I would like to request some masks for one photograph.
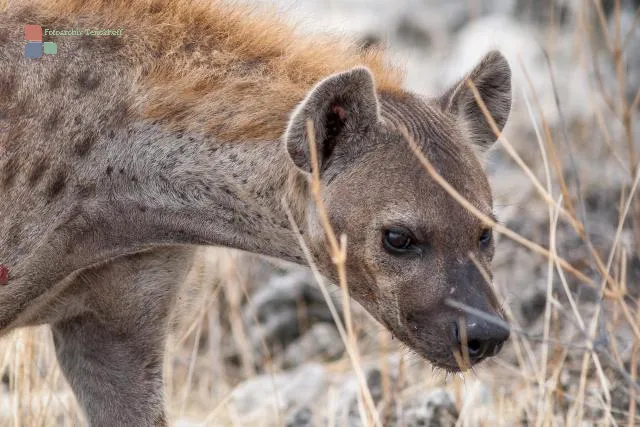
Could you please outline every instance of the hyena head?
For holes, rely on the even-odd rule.
[[[398,338],[438,367],[453,371],[461,369],[457,355],[473,364],[498,353],[510,333],[490,284],[494,242],[491,228],[457,201],[424,168],[407,142],[407,135],[415,142],[441,177],[472,205],[488,217],[492,216],[492,193],[481,163],[483,154],[495,141],[496,137],[467,80],[473,83],[500,130],[505,125],[511,105],[511,77],[508,63],[499,52],[490,52],[469,75],[439,98],[430,99],[407,93],[377,93],[371,73],[362,67],[331,76],[314,87],[292,115],[284,139],[290,158],[304,172],[312,170],[306,125],[311,119],[316,141],[323,202],[336,235],[347,235],[346,270],[350,294]],[[310,199],[304,235],[316,263],[324,274],[336,281],[335,267],[327,250],[327,241],[316,209]]]

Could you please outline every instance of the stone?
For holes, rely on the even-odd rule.
[[[450,395],[445,389],[437,389],[416,399],[403,408],[401,422],[397,424],[409,427],[425,426],[432,427],[442,427],[454,425],[458,416],[458,412]]]
[[[292,367],[297,366],[309,360],[322,361],[331,361],[340,357],[345,352],[345,346],[338,332],[333,324],[323,322],[314,325],[299,339],[288,346],[285,352],[283,364],[286,367]]]
[[[232,393],[230,400],[230,404],[237,417],[241,420],[241,425],[248,425],[259,420],[265,425],[276,421],[279,413],[285,414],[294,408],[312,404],[317,397],[323,392],[327,381],[327,372],[325,367],[316,363],[308,363],[295,370],[273,374],[264,374],[250,379],[240,384]]]

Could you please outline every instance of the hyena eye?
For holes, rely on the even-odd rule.
[[[490,229],[485,229],[482,233],[479,239],[479,243],[482,248],[485,248],[489,246],[492,240],[492,230]]]
[[[396,253],[403,252],[411,248],[413,241],[413,239],[408,231],[398,228],[392,228],[384,231],[384,238],[383,240],[385,248],[392,253]]]

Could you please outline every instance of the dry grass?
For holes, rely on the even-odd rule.
[[[357,387],[357,415],[365,426],[387,425],[391,417],[402,419],[404,403],[434,388],[444,388],[453,396],[459,416],[454,425],[523,424],[539,426],[572,425],[640,425],[638,367],[640,344],[639,283],[629,280],[629,269],[640,248],[640,210],[636,193],[639,180],[635,121],[640,95],[627,99],[627,73],[623,52],[630,36],[620,31],[620,1],[614,1],[614,32],[608,31],[600,1],[584,1],[575,31],[577,66],[594,72],[590,92],[592,115],[591,132],[599,131],[603,137],[579,139],[580,131],[561,117],[560,129],[551,129],[532,85],[515,89],[525,102],[539,151],[534,161],[526,162],[518,152],[524,141],[511,141],[501,134],[498,142],[539,196],[526,205],[545,210],[547,231],[545,240],[538,240],[485,217],[445,183],[407,135],[407,141],[426,169],[456,200],[500,233],[499,249],[510,241],[529,250],[545,280],[543,314],[534,328],[518,324],[515,315],[511,343],[498,358],[462,378],[433,373],[426,364],[405,351],[361,309],[350,305],[344,263],[346,236],[335,236],[322,205],[317,170],[314,166],[314,194],[340,279],[340,308],[333,304],[331,291],[312,267],[347,351],[340,360],[323,364],[332,379],[353,373]],[[202,261],[189,277],[191,306],[176,321],[176,328],[169,341],[166,363],[166,389],[171,421],[176,425],[282,425],[288,416],[280,406],[276,375],[282,369],[278,354],[270,354],[265,342],[259,344],[268,356],[257,362],[240,305],[252,298],[251,258],[232,251],[208,249],[202,251]],[[56,364],[48,328],[18,330],[0,341],[0,364],[4,385],[0,385],[0,426],[81,425],[80,411]],[[614,236],[608,236],[606,248],[593,242],[590,231],[598,226],[589,217],[584,196],[590,189],[592,170],[581,165],[577,153],[582,150],[600,150],[604,144],[609,155],[600,162],[616,164],[628,175],[620,192],[619,204],[608,208],[619,213]],[[263,372],[273,379],[264,395],[275,395],[275,404],[259,422],[241,418],[231,403],[231,393],[240,383]],[[312,410],[325,416],[328,425],[345,425],[337,409],[341,401],[339,383],[330,380]],[[615,81],[606,81],[593,52],[599,39],[603,40],[615,72]],[[562,250],[567,227],[575,232],[586,255],[579,260]],[[382,398],[375,399],[368,385],[366,371],[376,366],[382,374]],[[581,285],[593,288],[596,299],[588,304],[579,299],[576,291]],[[551,27],[549,42],[551,58],[556,31]],[[633,242],[623,242],[622,234],[632,229]],[[504,295],[510,293],[504,282],[495,284]],[[562,112],[562,99],[556,97],[557,107]],[[256,318],[250,327],[260,328]],[[487,121],[495,128],[492,118],[487,114]],[[507,313],[516,309],[507,303]]]

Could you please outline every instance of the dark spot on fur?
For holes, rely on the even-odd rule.
[[[115,131],[114,130],[110,130],[108,133],[108,137],[111,139],[114,139],[115,135]]]
[[[133,176],[132,175],[131,180],[132,182],[136,182],[138,181],[137,177]]]
[[[112,52],[116,52],[125,46],[121,36],[111,36],[109,37],[104,37],[100,40],[104,42],[101,43],[105,50]]]
[[[100,78],[92,69],[86,69],[80,73],[78,77],[78,84],[80,88],[86,91],[90,91],[95,89],[99,86],[100,82]]]
[[[56,129],[60,123],[61,119],[61,114],[59,109],[54,109],[43,123],[43,129],[45,133],[53,133]]]
[[[18,171],[20,166],[16,155],[8,160],[2,168],[2,188],[7,189],[15,182],[15,177]]]
[[[108,166],[106,169],[106,172],[108,176],[112,176],[111,175],[113,171],[113,167],[112,166]]]
[[[94,195],[96,190],[95,184],[82,184],[84,185],[79,185],[76,190],[77,193],[80,198],[85,199],[90,197]]]
[[[124,168],[120,168],[119,171],[120,174],[124,174],[125,171]]]
[[[22,227],[17,223],[10,227],[8,231],[7,242],[9,247],[14,247],[18,245],[19,243]]]
[[[82,117],[80,115],[76,115],[74,118],[74,123],[77,124],[81,124],[82,122]]]
[[[139,206],[138,209],[142,212],[146,212],[147,210],[147,208],[143,206]]]
[[[86,34],[83,34],[80,38],[80,42],[81,46],[88,48],[92,48],[95,45],[96,37],[93,37]],[[102,37],[101,40],[102,42]]]
[[[48,201],[51,201],[63,191],[66,185],[67,177],[67,172],[63,169],[59,169],[55,174],[53,178],[48,185],[46,191],[46,196]]]
[[[185,52],[192,52],[195,50],[196,46],[195,42],[189,41],[191,42],[188,42],[184,43],[183,48]]]
[[[61,86],[63,78],[63,74],[61,70],[57,68],[57,70],[53,72],[48,81],[49,87],[51,90],[55,90],[59,88]]]
[[[150,5],[149,9],[149,13],[154,14],[158,13],[162,11],[162,6],[160,1],[157,1]]]
[[[84,137],[80,139],[75,146],[74,149],[75,154],[80,157],[83,157],[87,155],[91,149],[96,139],[95,135],[91,132]]]
[[[246,178],[242,179],[242,183],[245,184],[249,183],[248,182],[248,180],[249,179]]]
[[[15,74],[8,74],[4,75],[0,74],[0,100],[5,100],[8,102],[13,95],[17,88],[17,79]]]
[[[49,163],[46,157],[40,157],[33,165],[28,177],[29,184],[34,187],[39,181],[43,175],[48,169]]]
[[[72,254],[74,250],[74,247],[71,245],[67,245],[65,250],[65,254],[68,255]]]

